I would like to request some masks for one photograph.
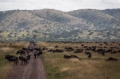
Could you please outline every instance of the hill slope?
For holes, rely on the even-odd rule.
[[[92,22],[97,29],[98,30],[103,29],[101,30],[108,29],[118,29],[119,28],[120,30],[120,20],[118,19],[116,18],[118,17],[113,16],[114,15],[118,16],[117,15],[117,13],[115,13],[112,15],[112,14],[106,10],[103,11],[101,10],[85,9],[81,10],[79,10],[68,12],[68,13],[76,17],[82,18],[88,21]],[[114,12],[114,10],[112,11],[111,9],[111,12]],[[119,9],[118,11],[120,12]]]
[[[88,9],[84,9],[67,12],[63,12],[58,10],[50,9],[44,9],[40,10],[20,10],[2,11],[0,13],[0,34],[1,40],[20,40],[18,39],[25,40],[32,40],[30,39],[39,40],[66,40],[70,41],[75,39],[76,40],[95,40],[93,39],[101,40],[101,39],[105,40],[109,39],[110,40],[119,40],[120,34],[119,35],[120,23],[120,9],[110,9],[102,10]]]

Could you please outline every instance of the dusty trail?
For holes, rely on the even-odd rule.
[[[37,57],[35,60],[33,53],[34,55],[34,51],[29,53],[31,54],[31,57],[30,62],[29,60],[27,65],[21,65],[20,63],[16,66],[15,66],[10,75],[8,79],[46,79],[44,67],[41,57]],[[33,49],[35,47],[34,43],[30,43],[28,47]]]

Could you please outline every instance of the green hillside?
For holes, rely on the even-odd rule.
[[[63,12],[58,10],[50,9],[43,9],[41,10],[20,10],[2,11],[0,13],[0,40],[6,40],[10,41],[15,40],[34,40],[43,41],[52,40],[61,41],[59,40],[66,41],[64,40],[70,41],[93,40],[108,40],[106,41],[113,40],[113,41],[118,40],[119,42],[120,34],[119,32],[120,28],[120,9],[109,9],[103,10],[87,9],[83,9],[67,12]]]

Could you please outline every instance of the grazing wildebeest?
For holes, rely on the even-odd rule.
[[[70,55],[72,59],[73,58],[79,58],[77,59],[81,60],[78,56],[74,55]]]
[[[47,48],[43,47],[42,50],[47,50]]]
[[[103,49],[99,49],[95,51],[98,52],[100,54],[102,54],[100,53],[106,51]]]
[[[65,60],[66,59],[70,59],[72,57],[68,55],[64,55]]]
[[[34,53],[34,57],[36,60],[36,53]]]
[[[118,61],[118,59],[117,58],[109,57],[109,58],[105,60],[107,61]]]
[[[30,60],[31,56],[32,55],[28,55],[27,58],[27,60]]]
[[[109,49],[105,51],[108,52],[110,52],[108,53],[112,52],[113,49]]]
[[[78,56],[74,55],[64,55],[64,57],[65,59],[76,58],[80,60],[81,60]]]
[[[65,50],[68,51],[72,51],[75,50],[71,47],[65,47]]]
[[[88,55],[88,58],[92,58],[90,57],[92,56],[90,52],[86,52],[84,53]]]
[[[24,65],[22,64],[27,65],[27,58],[22,57],[24,56],[19,56],[19,60],[21,60],[21,64]]]
[[[17,65],[18,61],[18,57],[11,55],[5,55],[5,59],[6,59],[10,62],[8,63],[13,62]]]
[[[111,54],[116,54],[118,52],[116,51],[112,51]]]
[[[58,48],[58,46],[53,46],[56,48]]]
[[[90,55],[88,54],[92,54],[89,52],[85,52],[85,54]]]
[[[29,56],[30,51],[28,50],[26,50],[26,51]]]
[[[24,54],[25,56],[25,52],[23,50],[19,50],[15,53],[17,54],[21,54],[20,55]]]
[[[91,54],[92,53],[88,54],[88,58],[91,58]]]
[[[101,52],[103,57],[104,55],[105,57],[105,53],[103,52]]]
[[[83,52],[83,49],[77,49],[73,52],[75,53],[79,53]]]
[[[39,51],[41,49],[39,48],[34,48],[34,50]]]
[[[41,53],[42,55],[42,51],[40,51],[35,55],[40,56]]]
[[[22,50],[27,50],[27,48],[22,48]]]
[[[51,49],[47,51],[50,52],[56,53],[57,52],[58,53],[62,53],[64,51],[61,49]]]

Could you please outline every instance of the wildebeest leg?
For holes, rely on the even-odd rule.
[[[26,60],[26,66],[28,62]]]
[[[36,59],[36,54],[34,54],[34,58]]]
[[[10,60],[8,60],[9,62],[10,64]]]
[[[14,62],[17,66],[17,61],[15,61]]]
[[[21,59],[21,65],[23,65],[23,61]]]
[[[28,64],[27,63],[24,59],[24,65]]]
[[[16,62],[16,66],[18,62],[18,61],[17,59]]]

